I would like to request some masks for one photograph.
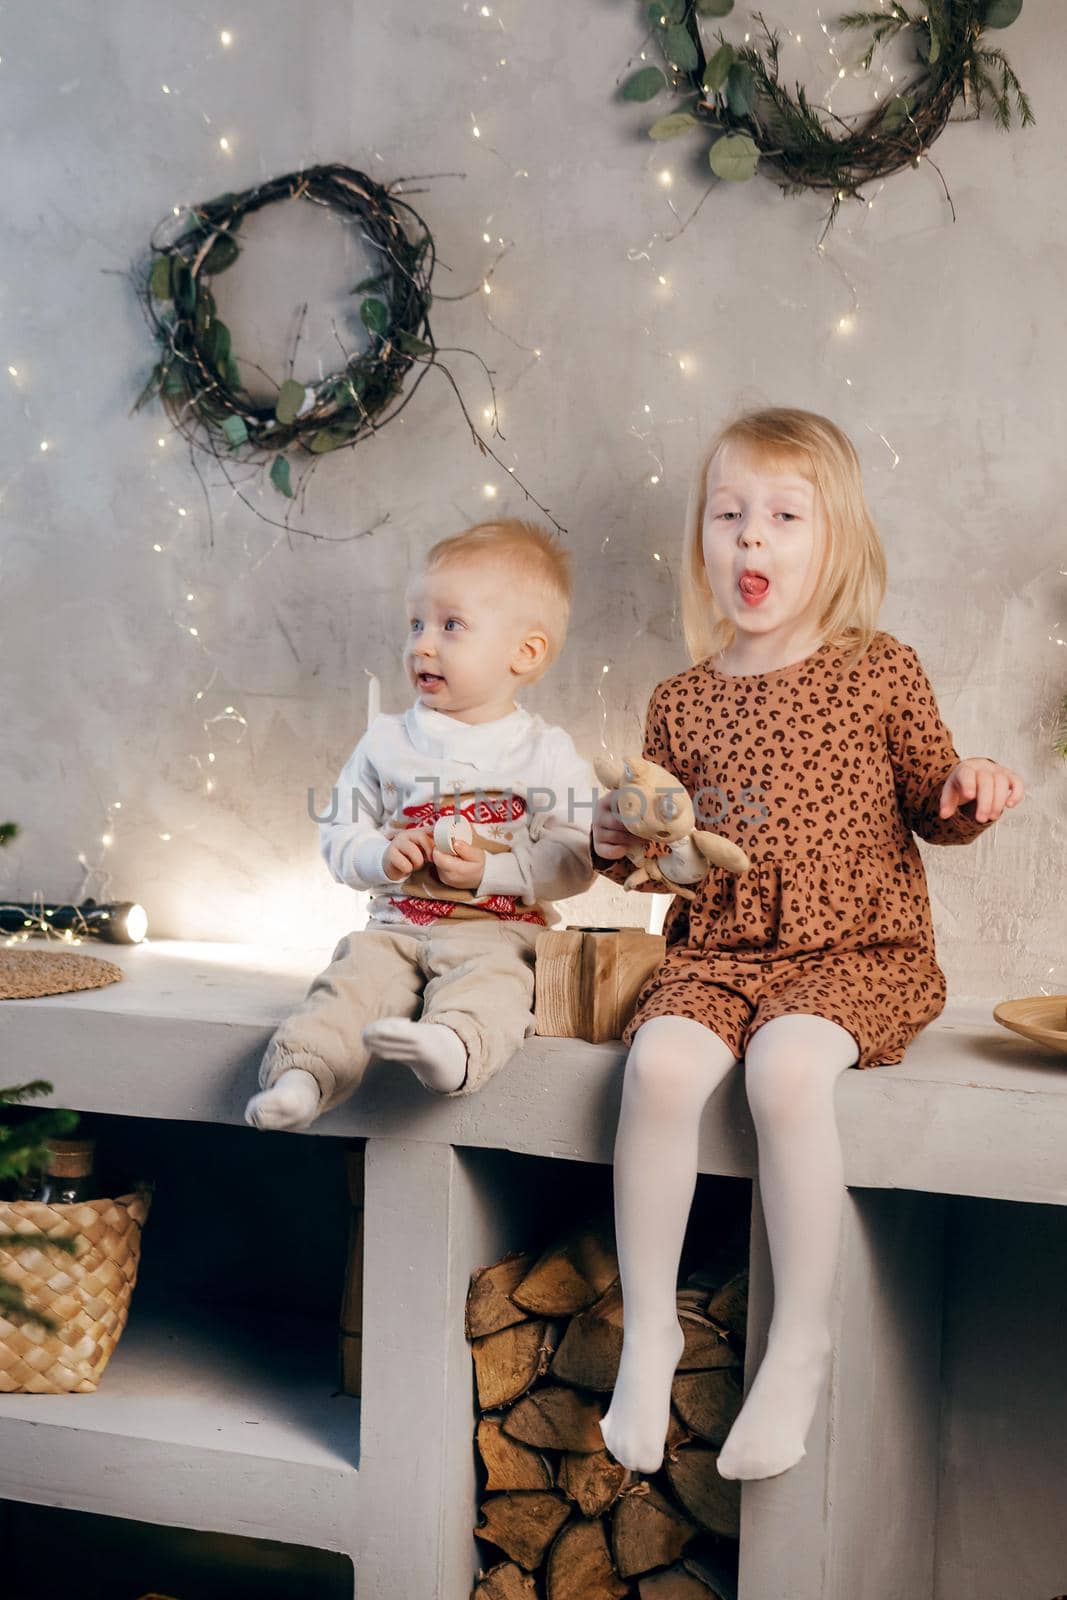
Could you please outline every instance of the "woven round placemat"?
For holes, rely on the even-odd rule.
[[[25,999],[106,986],[124,978],[123,970],[113,963],[93,957],[40,950],[0,948],[0,999]]]

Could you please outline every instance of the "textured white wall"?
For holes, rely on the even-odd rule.
[[[653,145],[642,130],[667,105],[619,106],[612,91],[642,39],[641,8],[622,0],[462,3],[132,5],[56,3],[5,12],[0,64],[5,191],[0,317],[3,689],[1,811],[26,829],[1,862],[0,893],[72,896],[83,886],[79,855],[109,874],[112,894],[145,900],[157,935],[325,944],[362,919],[355,896],[328,880],[304,806],[309,784],[325,795],[364,724],[367,669],[380,675],[385,708],[404,705],[398,596],[417,552],[488,509],[531,510],[503,470],[478,455],[442,376],[429,373],[402,422],[317,470],[301,523],[326,538],[289,537],[259,520],[213,477],[206,496],[157,408],[126,414],[153,364],[153,350],[125,272],[166,210],[319,161],[343,160],[374,175],[437,174],[414,199],[438,240],[436,340],[477,350],[495,371],[505,440],[498,452],[566,527],[579,569],[573,634],[564,660],[528,703],[567,724],[588,753],[634,745],[649,688],[685,663],[672,581],[689,470],[705,433],[735,402],[797,404],[830,414],[856,441],[891,568],[883,625],[919,649],[962,754],[996,754],[1028,780],[1027,802],[970,849],[923,847],[950,993],[989,998],[1067,988],[1062,882],[1065,772],[1050,750],[1057,703],[1067,683],[1065,544],[1059,479],[1066,348],[1059,269],[1067,233],[1057,110],[1067,24],[1059,9],[1030,0],[1020,24],[998,35],[1034,104],[1037,127],[1004,135],[989,120],[950,126],[932,150],[958,214],[931,163],[870,188],[873,207],[845,206],[821,253],[822,199],[784,197],[770,180],[715,187],[683,232],[679,229],[706,190],[703,141]],[[783,28],[783,71],[846,111],[870,100],[871,84],[836,77],[860,46],[818,28],[836,9],[783,0],[765,15]],[[258,257],[245,336],[258,350],[302,298],[328,294],[350,267],[322,227],[307,230],[307,275],[291,238],[278,240],[280,293]],[[490,394],[476,361],[448,357],[478,423]],[[618,911],[622,897],[606,887],[569,913],[593,921]]]

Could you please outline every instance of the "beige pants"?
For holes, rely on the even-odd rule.
[[[534,951],[540,924],[467,918],[452,923],[444,919],[425,926],[373,923],[340,939],[328,967],[313,980],[304,1001],[277,1027],[259,1067],[259,1088],[270,1088],[283,1072],[297,1067],[314,1075],[322,1092],[319,1115],[344,1101],[359,1087],[371,1055],[361,1036],[365,1025],[384,1016],[415,1017],[421,1005],[421,1018],[448,1025],[459,1035],[469,1052],[465,1082],[448,1095],[467,1095],[480,1089],[533,1031]]]

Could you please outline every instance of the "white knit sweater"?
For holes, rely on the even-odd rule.
[[[562,920],[551,902],[585,891],[597,877],[590,858],[589,839],[598,778],[566,731],[521,708],[489,723],[469,724],[416,702],[404,713],[377,715],[338,775],[329,816],[319,824],[321,852],[334,878],[354,888],[371,892],[370,915],[378,922],[426,923],[448,915],[541,922],[550,927]],[[482,879],[474,891],[445,886],[431,868],[424,867],[403,880],[391,881],[381,867],[393,833],[405,827],[430,827],[443,814],[460,810],[472,824],[475,844],[488,850]]]

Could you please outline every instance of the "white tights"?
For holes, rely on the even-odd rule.
[[[758,1171],[774,1282],[774,1305],[764,1360],[717,1459],[722,1477],[747,1479],[773,1476],[798,1462],[827,1371],[830,1344],[830,1312],[844,1196],[843,1163],[833,1101],[836,1078],[859,1058],[857,1042],[845,1028],[817,1015],[795,1014],[770,1019],[751,1035],[742,1068],[758,1141]],[[604,1441],[618,1462],[638,1472],[654,1472],[662,1463],[673,1375],[684,1344],[674,1299],[681,1251],[696,1182],[699,1127],[704,1104],[737,1060],[720,1036],[687,1017],[652,1018],[638,1029],[628,1056],[614,1158],[615,1219],[624,1307],[624,1347],[611,1405],[601,1424]]]

